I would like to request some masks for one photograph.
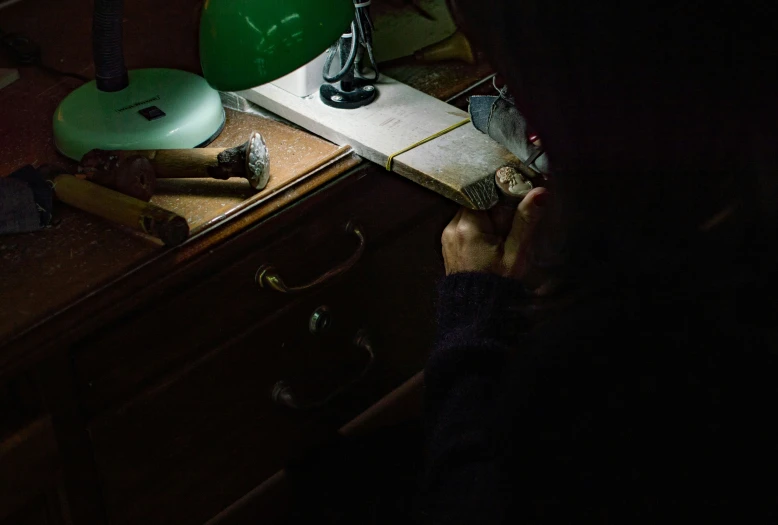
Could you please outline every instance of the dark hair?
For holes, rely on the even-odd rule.
[[[778,53],[775,3],[650,2],[547,0],[452,0],[450,7],[459,25],[505,78],[520,110],[538,133],[554,167],[553,186],[555,205],[568,233],[572,273],[598,268],[601,273],[651,268],[671,257],[687,257],[706,220],[722,211],[738,205],[757,224],[771,228],[763,233],[774,239],[778,99]]]

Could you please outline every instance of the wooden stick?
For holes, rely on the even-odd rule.
[[[197,148],[188,150],[183,149],[173,150],[144,150],[121,152],[116,152],[123,156],[129,154],[140,155],[149,159],[153,164],[159,178],[180,178],[211,177],[210,172],[219,168],[218,155],[224,149],[220,148]]]
[[[160,207],[106,188],[86,180],[79,179],[70,174],[62,174],[53,179],[55,193],[58,199],[65,203],[82,210],[142,232],[159,238],[168,246],[180,245],[189,235],[189,227],[186,219]]]

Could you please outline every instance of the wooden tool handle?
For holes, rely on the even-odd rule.
[[[66,174],[57,176],[53,181],[55,193],[58,199],[67,204],[109,220],[159,238],[168,246],[180,245],[188,236],[189,228],[187,221],[181,216],[157,206],[106,188],[86,180],[79,179],[71,175]]]
[[[194,148],[192,149],[164,150],[147,150],[125,151],[120,152],[121,157],[130,157],[134,155],[139,155],[152,161],[157,178],[186,178],[211,177],[210,169],[219,169],[218,155],[227,148]]]

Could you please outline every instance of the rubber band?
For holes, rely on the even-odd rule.
[[[363,2],[354,4],[354,7],[358,9],[361,8],[370,6],[372,2],[372,0],[370,0]]]
[[[386,163],[385,167],[387,171],[391,171],[394,158],[415,148],[444,135],[451,131],[469,123],[471,120],[468,118],[464,120],[436,133],[409,146],[389,156]]]

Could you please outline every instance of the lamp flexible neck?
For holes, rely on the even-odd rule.
[[[95,76],[98,90],[108,92],[120,91],[129,85],[129,79],[123,56],[122,29],[123,0],[95,0],[94,4],[93,27],[93,57],[95,68]]]

